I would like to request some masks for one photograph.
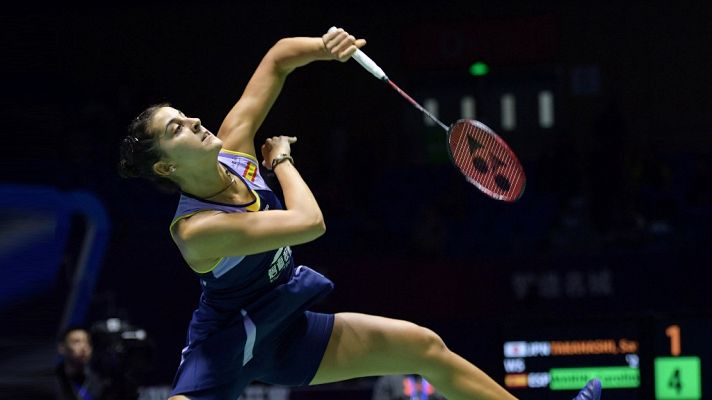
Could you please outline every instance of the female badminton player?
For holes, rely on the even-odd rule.
[[[173,384],[171,400],[236,399],[251,381],[291,386],[312,385],[369,376],[416,373],[423,376],[449,399],[511,399],[515,398],[475,366],[448,349],[439,336],[431,330],[406,321],[356,313],[318,314],[307,309],[332,290],[332,281],[306,266],[295,266],[290,247],[313,240],[325,233],[325,223],[319,204],[298,171],[290,150],[297,137],[273,136],[260,147],[261,165],[274,172],[283,192],[284,205],[266,184],[259,172],[254,136],[279,94],[290,71],[316,60],[346,60],[366,42],[338,29],[319,37],[295,37],[279,40],[264,56],[235,105],[227,114],[215,136],[197,120],[166,104],[149,107],[130,123],[129,134],[121,144],[120,173],[126,177],[141,177],[178,186],[181,196],[169,232],[185,260],[201,281],[202,295],[188,328],[187,340]],[[600,383],[594,380],[576,396],[578,400],[599,399]]]

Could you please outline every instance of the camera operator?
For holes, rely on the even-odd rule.
[[[125,320],[118,318],[111,318],[93,323],[91,328],[92,338],[94,342],[94,356],[92,360],[92,368],[111,383],[103,400],[129,400],[138,398],[138,384],[147,372],[151,372],[153,363],[152,356],[152,343],[148,339],[145,331],[133,326]]]
[[[126,321],[116,318],[111,318],[95,322],[90,329],[74,326],[64,330],[58,340],[58,352],[63,357],[56,369],[58,386],[57,399],[88,400],[134,400],[138,398],[138,383],[142,377],[152,369],[152,345],[144,330],[135,328]]]
[[[55,370],[57,378],[57,389],[56,394],[58,399],[85,400],[97,400],[102,399],[106,391],[107,383],[91,368],[90,363],[93,349],[88,329],[78,326],[73,326],[64,330],[59,338],[57,349],[62,358]]]

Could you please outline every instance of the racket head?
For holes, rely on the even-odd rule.
[[[494,131],[479,121],[466,119],[460,119],[450,126],[447,137],[448,147],[448,152],[452,161],[468,181],[490,197],[507,202],[513,202],[517,200],[523,195],[526,184],[526,177],[523,167],[515,154],[503,139],[498,136]]]

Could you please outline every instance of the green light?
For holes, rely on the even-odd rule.
[[[487,64],[478,61],[478,62],[473,63],[469,68],[469,73],[474,76],[483,76],[489,73],[489,67]]]

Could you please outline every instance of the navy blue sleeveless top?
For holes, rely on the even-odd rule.
[[[227,309],[241,306],[270,288],[289,279],[294,266],[290,247],[284,247],[253,255],[239,255],[223,257],[207,272],[199,274],[205,301],[214,306]],[[255,200],[245,204],[235,205],[213,202],[182,193],[175,215],[170,228],[172,235],[174,225],[180,220],[202,211],[215,210],[230,213],[252,212],[283,209],[281,202],[266,184],[260,175],[257,160],[246,154],[222,150],[217,159],[234,175],[240,178],[253,194]]]
[[[229,376],[233,376],[252,359],[259,348],[260,341],[276,331],[279,326],[305,310],[332,290],[334,284],[321,274],[305,266],[295,267],[291,249],[287,246],[257,254],[225,256],[218,260],[207,273],[197,273],[201,284],[202,292],[198,307],[193,314],[174,387],[181,390],[195,390],[220,384]],[[202,211],[218,211],[228,213],[255,212],[283,209],[282,204],[259,174],[258,161],[251,155],[226,150],[222,150],[217,158],[231,173],[239,177],[253,193],[255,200],[245,204],[235,205],[212,202],[183,193],[170,228],[171,235],[176,222]],[[221,370],[221,374],[209,374],[211,370]],[[215,354],[211,357],[205,357],[205,354]]]

